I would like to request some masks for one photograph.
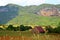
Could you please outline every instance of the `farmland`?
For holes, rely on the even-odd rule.
[[[60,11],[59,7],[60,9],[60,5],[57,5],[45,4],[37,6],[32,6],[34,5],[30,6],[26,6],[24,7],[12,4],[9,4],[7,5],[1,8],[3,9],[0,10],[4,10],[4,13],[3,11],[1,12],[0,13],[0,40],[60,40],[60,16],[46,16],[38,15],[38,14],[42,8],[47,7],[47,8],[54,7],[56,6],[58,10],[59,9]],[[8,8],[6,10],[9,10],[5,12],[5,7],[6,8]],[[13,9],[13,10],[12,11],[12,9]],[[45,13],[44,12],[44,14],[45,14]],[[36,26],[37,26],[37,27],[36,28]],[[38,28],[38,26],[39,26],[39,27]],[[43,29],[43,27],[44,27],[44,28]],[[45,29],[45,27],[46,27],[46,28]]]
[[[36,34],[32,33],[29,31],[24,32],[14,31],[16,32],[12,31],[0,31],[0,40],[60,40],[60,34]]]
[[[34,33],[37,32],[37,31],[34,32],[34,31],[32,31],[34,29],[36,30],[35,28],[40,27],[42,28],[42,26],[36,26],[37,27],[31,28],[31,26],[24,26],[24,25],[20,25],[19,27],[14,27],[13,25],[10,25],[8,27],[3,29],[3,28],[2,29],[0,28],[0,40],[60,40],[60,23],[58,24],[57,27],[54,29],[54,28],[51,28],[51,26],[47,26],[48,28],[47,29],[48,29],[48,32],[45,32],[45,33],[41,33],[42,31],[39,32],[39,33]],[[25,29],[30,27],[31,29]],[[39,30],[37,29],[39,31],[39,30],[44,30],[44,29],[39,29]],[[14,30],[14,29],[18,29],[18,30]],[[18,28],[20,28],[19,30]],[[21,29],[23,29],[22,31]],[[56,31],[58,31],[57,33]],[[23,28],[20,27],[23,27]],[[53,30],[56,30],[56,31]],[[45,30],[47,30],[45,29]],[[57,29],[59,29],[57,30]],[[48,33],[49,32],[49,33]]]

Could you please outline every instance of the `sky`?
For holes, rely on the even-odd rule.
[[[35,5],[39,5],[44,3],[53,4],[60,4],[60,0],[0,0],[0,6],[2,6],[12,3],[13,4],[17,4],[23,6]]]

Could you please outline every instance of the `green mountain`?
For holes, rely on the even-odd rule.
[[[8,24],[6,25],[11,24],[16,25],[14,24],[18,25],[22,24],[27,25],[57,25],[58,23],[59,21],[60,23],[60,18],[58,17],[54,17],[56,16],[52,17],[44,17],[37,14],[37,12],[39,12],[42,8],[47,7],[56,7],[58,10],[60,7],[60,5],[46,4],[42,4],[38,6],[34,5],[28,6],[21,6],[14,4],[9,4],[5,6],[0,6],[0,24]]]
[[[0,24],[4,24],[11,20],[13,18],[17,16],[18,14],[19,8],[20,6],[9,4],[5,6],[0,6]]]

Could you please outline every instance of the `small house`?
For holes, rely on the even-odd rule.
[[[35,26],[32,30],[33,33],[38,33],[36,34],[41,33],[45,33],[44,29],[40,26]]]

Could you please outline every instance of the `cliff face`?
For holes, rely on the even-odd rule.
[[[60,12],[56,7],[53,7],[49,8],[42,8],[39,12],[38,14],[44,16],[60,16]]]

